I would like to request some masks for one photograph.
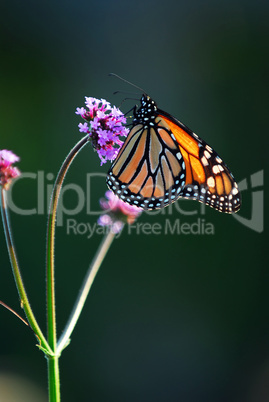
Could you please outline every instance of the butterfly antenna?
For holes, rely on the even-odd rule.
[[[134,98],[124,98],[121,102],[119,106],[119,108],[121,108],[123,104],[126,100],[133,100],[138,101],[138,99]],[[124,113],[125,117],[130,111],[133,111],[135,106],[131,108],[128,112]]]
[[[134,95],[139,95],[140,97],[140,93],[135,93],[127,91],[117,90],[118,91],[114,91],[113,94],[114,95],[119,94]],[[127,98],[125,99],[131,99],[138,100],[140,99],[131,98]]]
[[[138,89],[144,93],[145,94],[147,93],[140,87],[125,79],[114,73],[109,73],[109,76],[113,76],[130,85]]]

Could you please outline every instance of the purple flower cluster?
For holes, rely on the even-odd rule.
[[[83,107],[77,108],[76,113],[82,117],[85,121],[84,123],[78,123],[79,131],[83,133],[88,133],[93,147],[96,149],[101,161],[101,165],[105,163],[109,160],[111,161],[115,159],[123,142],[118,137],[126,137],[129,131],[126,127],[123,126],[126,122],[124,115],[119,109],[114,106],[112,107],[110,103],[103,99],[100,100],[92,97],[85,97],[86,101],[85,102],[87,109]]]
[[[5,150],[0,150],[0,184],[3,188],[7,189],[9,185],[12,180],[20,175],[20,171],[15,167],[12,166],[12,164],[18,161],[19,161],[19,157],[16,155],[11,151],[4,149]]]
[[[101,199],[100,202],[101,208],[107,212],[100,216],[98,220],[98,224],[102,226],[109,226],[114,233],[119,233],[123,227],[125,223],[132,224],[141,213],[142,213],[142,209],[135,206],[132,206],[120,200],[112,191],[108,191],[105,193],[106,199]]]

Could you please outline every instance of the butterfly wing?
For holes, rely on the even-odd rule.
[[[159,111],[160,115],[160,120],[159,124],[164,125],[171,136],[175,138],[177,142],[185,163],[186,169],[186,176],[185,185],[180,193],[180,197],[195,199],[208,205],[221,212],[231,213],[236,212],[240,209],[241,203],[240,192],[232,174],[227,166],[213,149],[197,135],[176,119],[165,112]]]
[[[157,209],[169,205],[177,199],[185,184],[185,164],[176,142],[166,130],[162,126],[158,127],[146,126],[139,124],[133,127],[128,136],[116,159],[112,165],[108,173],[107,180],[108,187],[120,198],[131,205],[135,205],[144,209]]]
[[[124,143],[116,159],[108,172],[107,181],[108,186],[119,198],[128,203],[145,209],[157,209],[162,208],[174,202],[180,197],[198,200],[222,212],[230,213],[239,211],[240,205],[240,192],[231,172],[215,151],[199,137],[184,125],[172,116],[165,112],[157,109],[155,102],[145,95],[141,98],[141,106],[139,110],[134,112],[133,126]]]

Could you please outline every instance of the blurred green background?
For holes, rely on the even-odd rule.
[[[268,108],[266,82],[268,74],[268,2],[236,0],[220,1],[179,0],[155,1],[27,1],[2,0],[0,6],[1,84],[0,103],[0,148],[9,148],[21,156],[20,169],[24,172],[45,172],[45,186],[53,183],[47,174],[56,174],[65,156],[80,137],[77,127],[80,120],[74,113],[76,106],[83,106],[85,96],[104,98],[119,106],[125,95],[112,95],[115,90],[136,91],[131,87],[107,75],[114,72],[142,87],[156,100],[160,108],[169,112],[189,126],[219,152],[239,182],[246,179],[248,189],[243,192],[243,205],[239,215],[251,219],[252,197],[250,175],[265,169]],[[199,218],[214,226],[214,235],[174,234],[149,235],[124,232],[114,243],[99,272],[80,320],[73,335],[71,344],[63,353],[60,364],[63,401],[156,402],[162,401],[203,402],[269,402],[268,315],[268,264],[265,257],[265,235],[244,225],[231,216],[219,213],[192,201],[179,201],[178,205],[188,212],[196,211],[195,215],[181,215],[175,207],[158,214],[144,214],[138,221],[164,225],[166,219],[192,224]],[[47,401],[46,360],[35,346],[35,337],[13,315],[0,308],[0,401]],[[56,264],[58,333],[62,331],[87,268],[102,237],[97,234],[90,239],[85,235],[66,234],[66,216],[63,225],[57,229]],[[11,213],[12,227],[26,287],[35,313],[45,331],[45,248],[46,216],[42,214],[27,216]],[[75,183],[85,190],[87,173],[107,173],[108,164],[101,167],[96,154],[87,146],[74,162],[65,183]],[[19,312],[19,302],[1,229],[0,238],[0,299]],[[13,201],[21,208],[29,209],[37,206],[37,181],[26,178],[14,186]],[[91,198],[92,208],[98,212],[98,201],[106,190],[105,180],[100,179],[95,182]],[[74,217],[79,222],[94,224],[98,216],[87,215],[85,209]],[[71,191],[65,202],[70,209],[76,205],[76,197]],[[135,101],[125,102],[121,108],[125,112],[131,108]],[[25,380],[17,398],[9,396]]]

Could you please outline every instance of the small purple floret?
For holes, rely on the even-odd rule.
[[[5,150],[0,150],[0,184],[3,188],[7,189],[12,180],[20,175],[20,171],[15,167],[12,166],[13,163],[17,162],[21,159],[11,151],[4,149]]]
[[[85,103],[88,109],[82,108],[77,108],[75,113],[81,116],[85,121],[85,123],[79,123],[79,131],[85,133],[89,133],[89,137],[92,144],[99,156],[101,161],[101,165],[105,163],[109,160],[111,161],[115,159],[123,142],[121,141],[119,137],[126,137],[129,132],[127,128],[122,125],[126,123],[126,119],[124,115],[119,109],[114,106],[112,107],[110,103],[104,99],[100,100],[92,97],[85,97]]]
[[[124,223],[132,224],[142,212],[142,209],[135,206],[132,206],[120,200],[112,191],[108,191],[104,194],[106,198],[102,198],[100,201],[101,208],[106,212],[105,214],[100,216],[98,220],[98,224],[102,226],[109,226],[114,233],[120,232],[123,227]]]

